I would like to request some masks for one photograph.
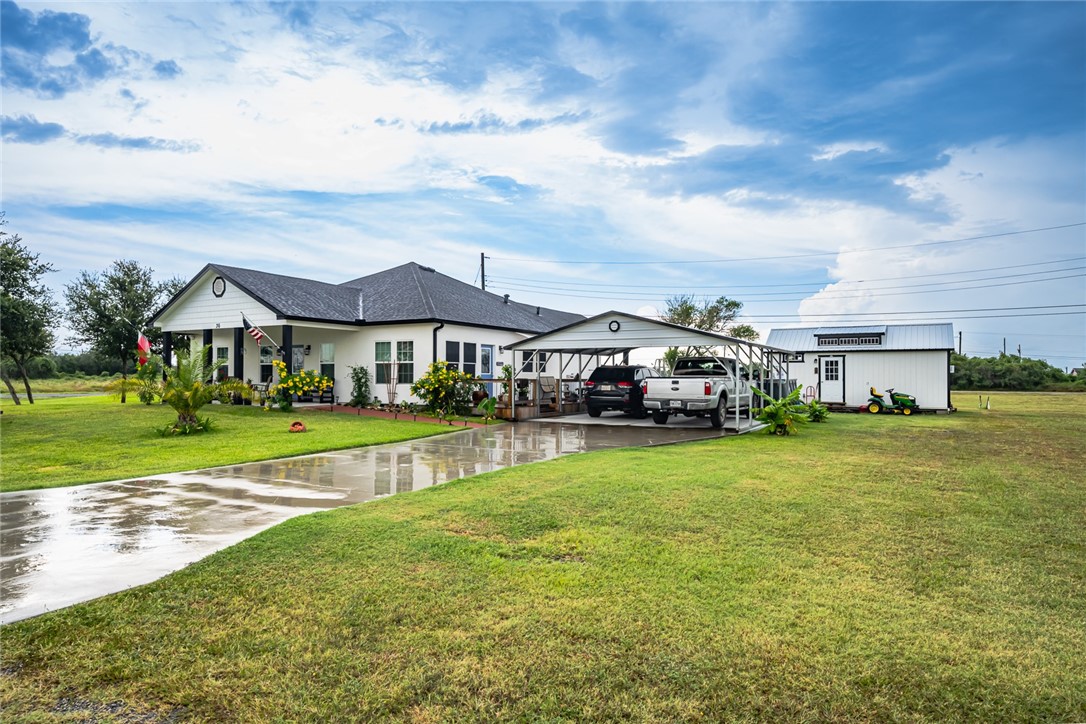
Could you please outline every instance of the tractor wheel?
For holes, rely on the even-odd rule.
[[[911,415],[913,413],[913,409],[910,407],[904,407],[902,410],[902,414],[906,415],[907,416]]]
[[[874,414],[879,414],[882,410],[882,406],[877,402],[870,402],[868,405],[868,412]]]

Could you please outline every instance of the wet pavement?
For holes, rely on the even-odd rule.
[[[421,489],[459,478],[577,453],[611,448],[654,445],[718,437],[725,433],[707,426],[635,426],[613,422],[609,425],[583,425],[544,421],[493,426],[400,443],[99,484],[0,495],[0,623],[9,623],[152,581],[294,516]]]

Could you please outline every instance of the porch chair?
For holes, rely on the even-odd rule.
[[[557,402],[557,386],[555,376],[540,376],[539,378],[539,402],[540,406],[553,407]]]

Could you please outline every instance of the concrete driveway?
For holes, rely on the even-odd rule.
[[[575,453],[620,447],[647,446],[723,436],[702,420],[698,426],[581,425],[543,420],[462,431],[408,442],[121,481],[0,495],[0,624],[19,620],[154,580],[294,516],[416,490],[455,479]]]

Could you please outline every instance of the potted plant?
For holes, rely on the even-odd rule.
[[[508,404],[510,397],[510,389],[512,388],[513,376],[513,366],[508,364],[502,367],[501,376],[502,381],[501,386],[502,391],[500,397],[500,403]]]

